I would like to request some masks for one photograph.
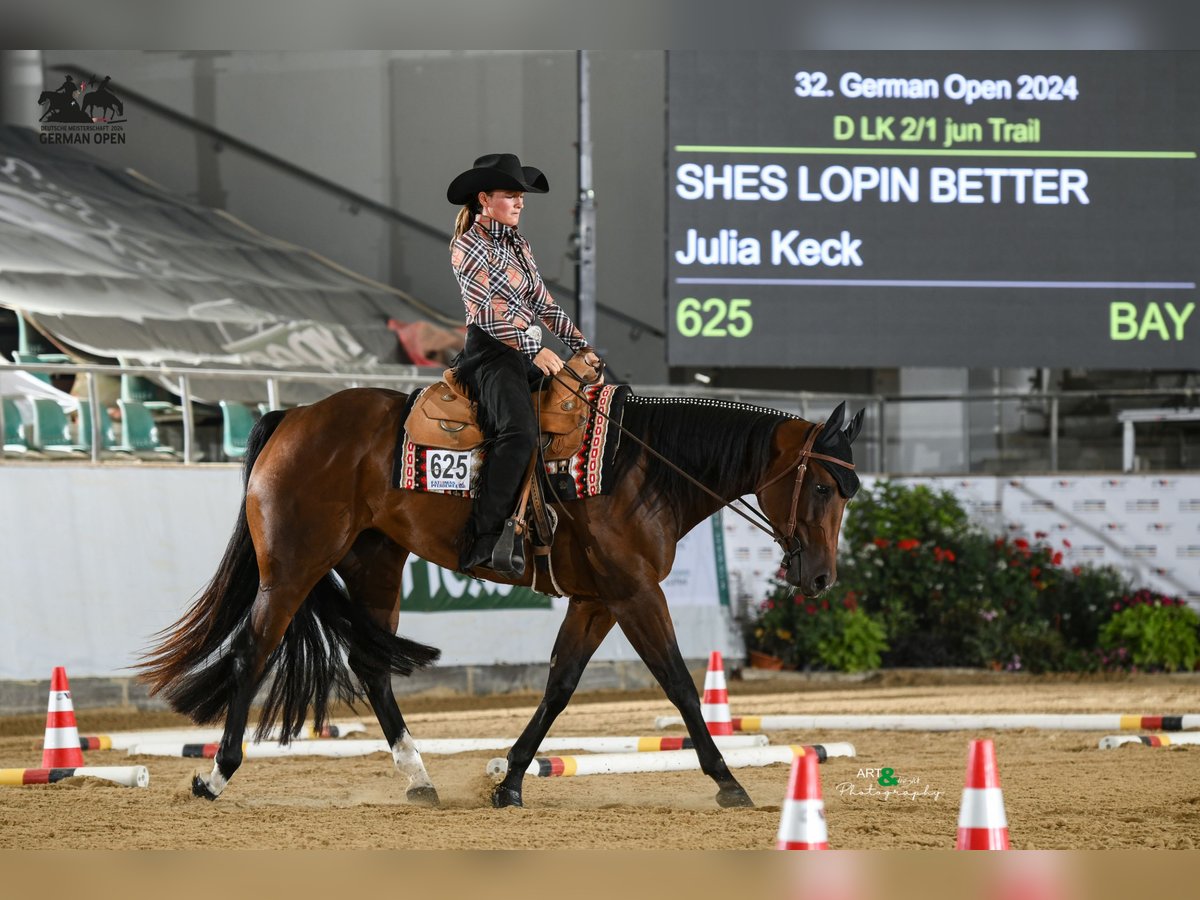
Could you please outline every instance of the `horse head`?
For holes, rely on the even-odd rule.
[[[837,582],[836,554],[842,518],[846,503],[858,490],[860,483],[854,470],[851,446],[861,429],[865,410],[860,410],[843,429],[846,408],[843,402],[820,425],[796,419],[783,422],[773,436],[772,457],[766,474],[756,489],[757,501],[773,526],[776,540],[784,550],[783,568],[785,580],[808,597],[817,596]]]

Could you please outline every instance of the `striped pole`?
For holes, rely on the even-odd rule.
[[[1200,734],[1185,733],[1172,735],[1120,735],[1104,737],[1099,743],[1099,749],[1113,749],[1122,745],[1135,743],[1153,747],[1161,747],[1183,745],[1195,745],[1200,744]]]
[[[539,749],[542,753],[569,750],[614,753],[623,752],[640,753],[689,749],[693,746],[690,737],[561,737],[545,739]],[[339,758],[363,756],[378,752],[390,752],[391,748],[382,740],[357,740],[340,743],[310,742],[293,743],[285,747],[273,742],[247,742],[243,744],[244,759],[255,759],[317,756]],[[501,737],[478,739],[424,739],[414,741],[418,754],[442,755],[491,750],[508,750],[517,739]],[[204,742],[149,741],[128,747],[129,755],[161,756],[194,758],[214,758],[220,743],[216,741]],[[770,740],[764,735],[737,735],[714,739],[720,749],[739,749],[766,746]]]
[[[117,767],[59,767],[32,769],[22,769],[16,768],[0,769],[0,786],[22,786],[54,783],[72,777],[86,777],[104,780],[127,787],[148,787],[150,778],[147,768],[143,766]]]
[[[793,761],[778,832],[776,850],[816,850],[829,849],[826,819],[817,760],[813,754],[801,754]]]
[[[223,736],[223,729],[193,729],[134,732],[115,732],[104,735],[88,735],[80,738],[80,744],[83,750],[103,749],[126,750],[141,743],[200,743],[219,742]],[[334,739],[357,733],[365,733],[367,727],[362,722],[328,723],[318,732],[307,724],[293,740]],[[268,734],[268,739],[277,741],[281,735],[280,730],[276,727]],[[253,733],[256,725],[247,725],[247,733]]]
[[[359,757],[377,753],[391,753],[391,748],[385,740],[358,740],[345,742],[302,741],[285,745],[269,742],[258,743],[248,742],[242,745],[244,759],[264,759],[310,757],[343,758]],[[203,743],[165,743],[142,743],[131,746],[128,750],[129,756],[151,756],[213,759],[221,745],[217,742]]]
[[[724,671],[722,655],[719,651],[711,651],[705,679],[702,703],[702,715],[710,734],[714,736],[727,736],[733,733],[728,693]]]
[[[969,741],[967,768],[958,824],[956,850],[1010,850],[1008,828],[997,769],[993,742],[989,739]]]
[[[771,715],[732,717],[731,724],[733,733],[804,730],[870,730],[931,731],[1031,729],[1077,731],[1125,731],[1148,730],[1179,731],[1200,728],[1200,714],[1155,715],[1087,714],[939,714],[917,715],[862,714],[858,715]],[[684,725],[680,716],[662,716],[655,719],[655,727],[659,729]]]
[[[595,775],[643,773],[698,770],[701,766],[694,749],[653,753],[622,753],[556,757],[536,757],[525,771],[527,775],[538,777],[561,777]],[[856,754],[852,745],[843,743],[805,747],[797,745],[735,749],[722,754],[729,768],[757,767],[790,762],[797,756],[807,753],[820,762],[832,757],[852,757]],[[486,768],[487,775],[500,776],[507,774],[508,762],[503,757],[488,761]]]
[[[81,751],[78,730],[68,680],[64,667],[54,667],[51,680],[42,761],[42,768],[49,769],[84,766],[85,762]]]

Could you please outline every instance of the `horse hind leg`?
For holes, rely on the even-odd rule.
[[[717,803],[723,807],[749,807],[754,805],[746,791],[731,773],[704,722],[699,697],[679,648],[664,596],[656,584],[627,599],[617,607],[617,621],[629,641],[681,714],[693,743],[703,772],[718,784]]]
[[[231,658],[230,673],[231,689],[223,735],[215,756],[213,770],[207,779],[198,774],[193,777],[192,791],[195,796],[210,800],[217,799],[243,761],[242,743],[250,707],[265,672],[266,662],[280,642],[289,624],[308,593],[308,589],[285,590],[281,585],[266,590],[260,585],[248,617],[231,641],[229,652]]]
[[[537,750],[555,720],[567,705],[589,660],[611,629],[615,621],[611,613],[597,598],[574,598],[570,600],[566,616],[561,626],[553,649],[545,694],[533,717],[508,753],[508,767],[504,779],[493,790],[492,801],[494,807],[523,806],[522,787],[525,773]]]
[[[373,623],[393,634],[397,629],[402,593],[402,574],[408,551],[379,532],[368,531],[359,536],[349,553],[335,568],[347,587],[351,603],[359,603],[365,606]],[[351,648],[348,661],[351,669],[361,682],[390,747],[397,772],[408,779],[406,796],[410,803],[428,806],[439,806],[439,797],[403,718],[392,688],[390,671],[371,658],[357,641]]]

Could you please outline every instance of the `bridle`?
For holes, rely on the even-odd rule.
[[[812,448],[825,423],[815,423],[810,429],[797,459],[778,474],[754,489],[756,495],[785,477],[794,468],[796,473],[787,523],[784,531],[780,532],[766,515],[737,498],[731,501],[722,497],[658,452],[590,402],[580,389],[572,387],[555,374],[552,378],[570,389],[584,404],[616,426],[621,432],[674,471],[767,534],[781,547],[784,555],[783,568],[789,567],[793,559],[805,550],[795,536],[798,517],[798,505],[809,460],[814,459],[854,470],[854,464],[828,455],[813,452]],[[594,382],[586,382],[570,369],[565,368],[561,370],[584,386],[599,382],[601,371]],[[742,502],[746,509],[762,521],[757,521],[733,504]]]
[[[851,470],[855,468],[853,464],[831,456],[813,452],[812,448],[819,434],[824,429],[824,423],[815,423],[806,436],[804,444],[796,461],[788,465],[778,474],[754,489],[757,494],[781,480],[794,468],[796,472],[787,522],[783,533],[779,532],[765,515],[759,514],[770,525],[773,538],[784,552],[783,567],[787,568],[795,557],[805,550],[795,535],[798,517],[798,505],[809,460],[814,459],[835,464]]]

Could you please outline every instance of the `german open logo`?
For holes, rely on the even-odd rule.
[[[106,76],[99,82],[93,74],[90,79],[76,83],[69,73],[57,88],[44,90],[39,96],[38,104],[41,109],[39,141],[43,144],[125,144],[124,104],[110,86],[110,77]]]

